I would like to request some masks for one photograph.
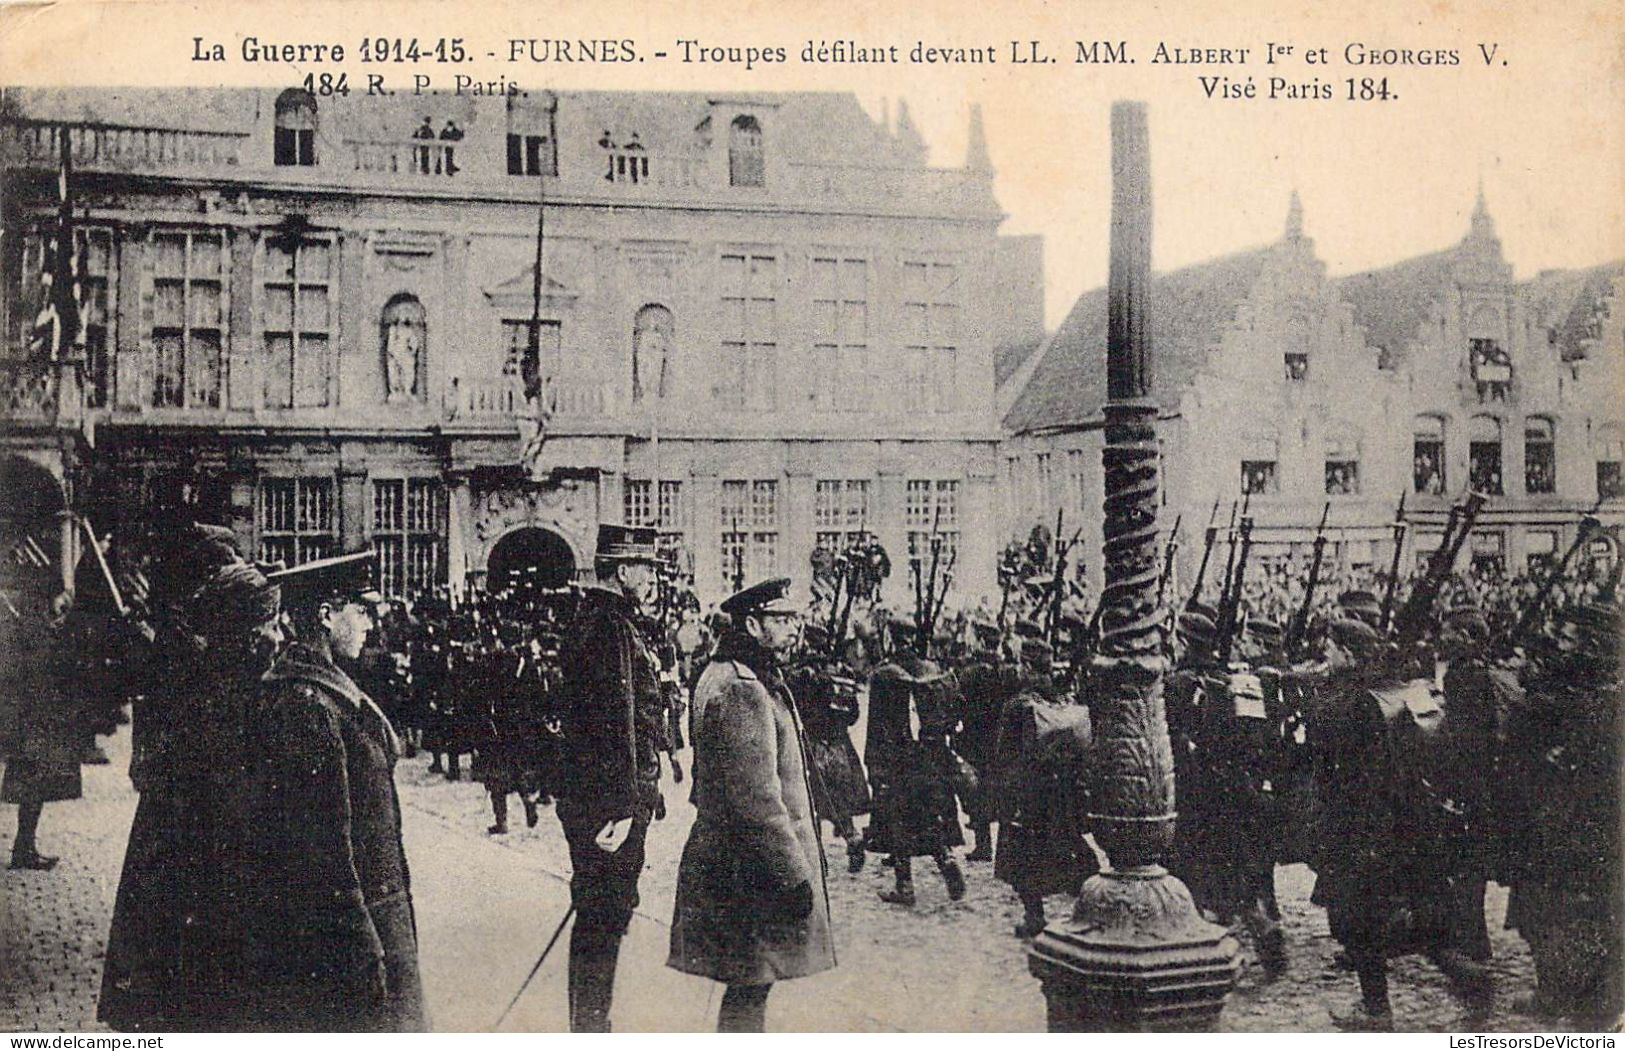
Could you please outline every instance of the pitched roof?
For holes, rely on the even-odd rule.
[[[1009,380],[1031,356],[1035,352],[1043,345],[1046,336],[1040,335],[1030,339],[1001,345],[994,349],[994,378],[996,387],[1001,386]]]
[[[1349,275],[1335,280],[1337,291],[1352,308],[1354,321],[1364,329],[1367,344],[1382,350],[1384,367],[1396,367],[1403,361],[1406,347],[1427,317],[1434,298],[1448,281],[1457,257],[1457,250],[1452,248],[1402,261],[1386,267]]]
[[[1563,362],[1585,358],[1589,344],[1601,334],[1598,326],[1602,309],[1615,281],[1625,274],[1625,261],[1613,262],[1576,270],[1545,271],[1524,284],[1523,297],[1526,311],[1547,334],[1549,343],[1559,348]]]
[[[1270,248],[1258,248],[1153,276],[1151,294],[1151,333],[1156,356],[1152,391],[1166,410],[1174,407],[1183,390],[1205,364],[1207,350],[1216,344],[1259,277]],[[1031,377],[1003,420],[1007,429],[1015,433],[1080,424],[1099,418],[1105,401],[1106,289],[1099,288],[1083,293],[1046,345]]]

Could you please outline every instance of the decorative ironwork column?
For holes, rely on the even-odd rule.
[[[1160,865],[1172,847],[1175,816],[1173,761],[1162,692],[1164,665],[1159,633],[1157,517],[1159,485],[1149,312],[1151,221],[1148,136],[1145,103],[1119,101],[1112,110],[1113,193],[1108,297],[1107,402],[1105,409],[1104,589],[1100,648],[1088,678],[1095,729],[1095,812],[1089,816],[1096,840],[1108,856],[1108,868],[1085,883],[1071,919],[1052,924],[1033,941],[1029,968],[1043,983],[1050,1031],[1211,1030],[1236,979],[1238,944],[1225,930],[1202,920],[1185,885]]]

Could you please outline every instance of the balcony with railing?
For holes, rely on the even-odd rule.
[[[69,124],[13,118],[0,125],[0,156],[12,164],[55,169],[60,164],[63,138],[67,140],[74,169],[122,172],[156,171],[213,170],[238,166],[248,133],[187,130],[150,126],[114,125],[90,122]]]
[[[443,408],[448,421],[482,426],[507,425],[519,418],[534,418],[538,409],[526,398],[521,382],[510,378],[489,379],[457,377],[452,379],[444,395]],[[605,417],[614,410],[614,401],[606,384],[590,380],[550,378],[544,381],[541,397],[548,419],[556,421],[584,421]]]
[[[418,177],[446,179],[463,172],[470,167],[470,155],[459,140],[412,139],[356,140],[344,140],[344,149],[354,171],[379,175]]]

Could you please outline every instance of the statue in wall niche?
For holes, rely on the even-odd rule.
[[[392,402],[418,399],[420,395],[420,371],[424,342],[425,325],[422,305],[412,296],[398,296],[386,306],[382,322],[383,348],[386,400]]]

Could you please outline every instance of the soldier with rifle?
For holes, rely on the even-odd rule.
[[[1474,492],[1451,517],[1451,529],[1395,619],[1394,637],[1385,642],[1370,621],[1347,615],[1333,622],[1328,648],[1334,671],[1317,701],[1311,731],[1314,740],[1317,790],[1325,806],[1323,836],[1313,863],[1318,878],[1312,900],[1326,908],[1332,935],[1343,945],[1360,981],[1361,1001],[1353,1010],[1332,1015],[1339,1028],[1372,1031],[1394,1028],[1387,983],[1387,956],[1419,951],[1429,953],[1474,1011],[1486,1007],[1490,991],[1482,970],[1455,970],[1456,958],[1441,951],[1454,947],[1452,888],[1461,876],[1461,861],[1450,852],[1460,842],[1449,835],[1452,802],[1436,793],[1436,779],[1446,726],[1432,658],[1421,644],[1440,590],[1485,500]]]

